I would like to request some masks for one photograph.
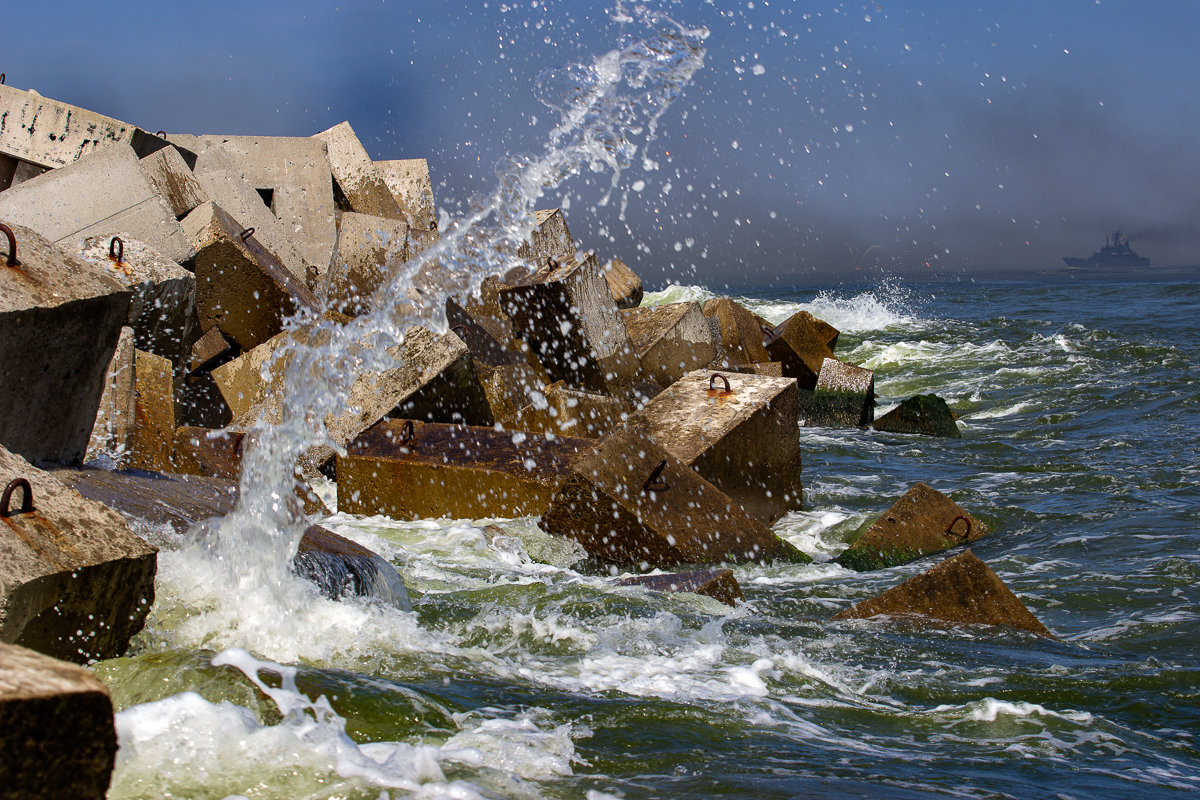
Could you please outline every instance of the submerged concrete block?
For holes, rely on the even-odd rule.
[[[4,796],[13,800],[38,800],[42,798],[76,798],[80,800],[103,800],[107,793],[118,747],[110,694],[102,682],[90,671],[18,646],[0,643],[0,750],[4,755],[0,773]]]
[[[391,420],[381,421],[351,443],[337,464],[339,512],[369,515],[382,514],[398,519],[512,517],[541,514],[567,475],[570,466],[592,443],[566,437],[548,438],[534,434],[518,434],[486,428]]]
[[[955,416],[943,398],[933,394],[915,396],[901,402],[899,406],[873,422],[873,426],[877,431],[957,438],[961,438],[961,433],[957,425]]]
[[[796,378],[801,389],[815,389],[824,360],[833,358],[832,351],[827,343],[828,331],[807,311],[798,311],[782,324],[766,333],[764,346],[772,360],[782,362],[783,375]]]
[[[137,349],[135,353],[135,422],[130,440],[131,449],[130,468],[155,471],[168,471],[171,467],[172,453],[175,429],[173,378],[173,367],[169,360]]]
[[[643,377],[654,380],[662,386],[668,386],[690,371],[708,366],[717,356],[717,343],[713,332],[698,303],[688,302],[626,310],[623,314],[632,344],[638,356]]]
[[[391,267],[408,259],[408,224],[403,221],[351,212],[343,212],[338,214],[337,241],[328,275],[318,291],[323,291],[328,299],[329,307],[353,316],[370,311],[369,297],[391,276]]]
[[[640,586],[654,591],[667,592],[686,592],[708,596],[733,607],[745,597],[731,569],[719,569],[682,573],[634,576],[620,580],[617,585],[626,586]]]
[[[131,438],[136,416],[135,371],[135,351],[134,332],[132,328],[123,327],[116,348],[109,362],[102,395],[84,459],[85,462],[96,462],[109,469],[124,469],[128,467],[131,453]]]
[[[840,565],[859,571],[879,569],[905,563],[919,557],[978,540],[988,532],[987,527],[943,494],[923,483],[917,483],[867,529],[853,539],[848,547],[836,560]]]
[[[316,585],[326,597],[337,600],[347,597],[373,597],[405,611],[411,610],[411,604],[404,584],[396,569],[378,554],[319,525],[312,525],[304,532],[292,562],[293,571]]]
[[[161,195],[176,218],[181,219],[199,205],[210,200],[207,193],[198,181],[176,147],[165,147],[141,159],[141,164],[153,187]]]
[[[107,369],[129,311],[130,291],[73,254],[66,252],[30,229],[11,224],[16,246],[17,267],[6,266],[6,256],[11,254],[11,246],[0,234],[0,362],[4,379],[0,381],[0,444],[32,460],[77,461],[84,455],[97,414]]]
[[[549,533],[576,540],[595,558],[610,562],[648,567],[668,567],[685,563],[711,564],[731,562],[777,560],[804,562],[811,560],[774,534],[711,483],[645,436],[644,432],[631,424],[614,432],[599,442],[594,451],[577,461],[538,524]]]
[[[823,362],[816,386],[805,410],[806,426],[841,427],[866,427],[874,418],[875,401],[873,371],[827,357]]]
[[[727,374],[699,370],[689,373],[647,403],[632,419],[655,442],[721,490],[762,523],[770,525],[789,511],[802,508],[801,454],[799,440],[799,394],[794,379],[744,374]]]
[[[94,152],[69,165],[29,180],[0,194],[0,219],[30,227],[52,241],[66,245],[84,237],[124,235],[146,242],[167,258],[177,263],[190,263],[196,253],[174,214],[152,185],[133,150],[125,144],[116,144]]]
[[[312,138],[325,142],[327,148],[328,163],[334,179],[335,203],[343,210],[398,220],[405,219],[399,205],[347,120],[318,134]]]
[[[772,361],[763,344],[764,334],[753,313],[736,302],[727,298],[713,298],[706,301],[702,308],[704,315],[713,319],[718,327],[720,340],[720,349],[719,358],[729,365],[740,365]]]
[[[621,399],[573,389],[560,381],[543,388],[540,398],[536,397],[511,419],[511,427],[517,430],[535,432],[550,435],[572,436],[592,439],[604,436],[625,422],[632,410],[631,404]]]
[[[428,230],[436,219],[431,179],[427,160],[423,158],[374,161],[376,171],[398,203],[404,218],[410,227],[420,230]]]
[[[131,532],[121,517],[99,504],[85,499],[51,474],[35,468],[19,456],[0,448],[0,487],[14,487],[0,531],[0,641],[30,647],[48,655],[80,663],[93,659],[114,658],[124,651],[131,637],[142,628],[154,597],[156,550]],[[25,489],[13,482],[25,480]]]
[[[605,265],[604,275],[614,300],[619,308],[623,310],[635,308],[639,306],[643,298],[643,285],[641,280],[626,263],[619,259],[613,258]]]
[[[915,616],[958,625],[978,624],[1010,627],[1049,637],[1054,636],[1028,609],[991,569],[970,551],[966,550],[938,564],[926,572],[834,616],[834,620],[888,616]]]

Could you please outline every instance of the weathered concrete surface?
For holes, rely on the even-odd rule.
[[[575,387],[617,396],[624,395],[638,379],[639,364],[621,316],[594,257],[590,255],[581,263],[567,261],[552,271],[535,275],[514,285],[499,288],[500,305],[511,319],[515,329],[531,346],[553,381],[563,380]]]
[[[480,319],[477,308],[467,309],[453,299],[447,299],[446,304],[447,321],[449,328],[465,342],[476,364],[494,367],[519,365],[539,374],[539,379],[545,382],[545,372],[539,364],[535,367],[530,363],[518,340],[512,339],[502,342],[494,337],[490,331],[497,325],[485,325],[486,320]]]
[[[576,540],[593,556],[604,561],[648,567],[667,567],[686,563],[715,564],[725,562],[780,560],[806,563],[809,559],[746,513],[734,501],[633,426],[623,427],[599,442],[594,451],[577,461],[538,524],[547,532]]]
[[[169,360],[137,349],[135,353],[135,423],[132,430],[130,468],[158,471],[170,470],[171,464],[175,425],[173,378],[173,367]]]
[[[955,416],[943,398],[933,394],[915,396],[904,401],[896,408],[874,421],[873,426],[878,431],[956,438],[961,438],[961,433],[957,425]]]
[[[104,684],[90,671],[18,646],[0,643],[0,754],[0,786],[8,800],[42,800],[46,798],[71,798],[81,800],[103,800],[109,787],[117,746],[111,698]]]
[[[37,469],[20,457],[0,447],[0,487],[7,487],[14,479],[26,478],[32,490],[32,512],[21,513],[25,496],[19,488],[12,495],[9,516],[0,516],[0,641],[30,647],[48,655],[80,663],[121,655],[131,637],[142,628],[154,597],[156,550],[128,530],[123,518],[99,504],[86,500],[53,475]]]
[[[875,400],[873,371],[827,357],[823,362],[814,392],[804,411],[805,426],[842,427],[865,427],[870,424],[874,417]]]
[[[507,429],[514,429],[517,416],[522,409],[540,399],[545,402],[543,377],[527,365],[523,363],[481,368],[477,359],[476,366],[481,376],[481,382],[489,404],[494,421]]]
[[[917,483],[868,528],[852,540],[849,547],[835,559],[844,566],[861,572],[898,565],[928,554],[978,540],[988,532],[985,526],[945,495],[923,483]]]
[[[335,181],[335,203],[343,210],[398,220],[406,219],[396,199],[348,122],[343,122],[312,137],[323,142],[327,145],[328,164]]]
[[[172,467],[168,472],[184,475],[194,475],[235,480],[239,479],[244,433],[210,429],[191,426],[182,426],[176,429],[172,454]]]
[[[316,311],[318,303],[314,295],[271,253],[253,235],[243,236],[246,229],[219,206],[211,202],[198,207],[184,219],[183,224],[196,248],[195,266],[197,315],[202,331],[216,326],[242,349],[249,350],[279,333],[283,317],[294,312],[298,304]]]
[[[28,228],[11,223],[17,244],[18,268],[5,266],[8,244],[0,234],[0,364],[4,365],[0,382],[0,444],[33,460],[78,461],[85,453],[97,412],[109,363],[128,315],[130,293],[123,286]]]
[[[763,524],[770,525],[788,512],[802,508],[801,454],[799,440],[799,396],[795,380],[747,374],[728,374],[699,370],[689,373],[646,404],[632,419],[652,440],[717,487]]]
[[[180,153],[175,147],[165,147],[142,158],[141,164],[155,190],[161,195],[176,218],[181,219],[199,205],[210,200],[208,194],[197,180]]]
[[[398,519],[512,517],[541,514],[567,475],[571,464],[591,447],[591,442],[559,436],[552,440],[535,434],[514,435],[510,432],[484,428],[414,422],[411,439],[406,436],[406,421],[391,419],[381,421],[349,444],[347,456],[338,458],[338,512],[369,515],[382,514]]]
[[[772,361],[763,345],[764,333],[752,312],[729,298],[713,298],[706,301],[702,308],[704,315],[715,320],[719,330],[721,350],[719,356],[726,364],[739,365]]]
[[[613,258],[605,265],[604,274],[614,300],[620,309],[631,309],[639,306],[643,298],[643,285],[641,280],[626,263],[619,259]]]
[[[575,246],[561,210],[557,209],[536,210],[534,214],[534,223],[530,236],[530,240],[518,248],[518,257],[526,259],[531,262],[535,270],[545,267],[548,259],[565,260],[575,257]]]
[[[332,308],[353,316],[369,311],[369,298],[387,279],[390,273],[388,267],[408,259],[408,224],[403,221],[351,212],[339,212],[337,227],[337,242],[327,276],[318,292],[324,291]]]
[[[712,597],[730,606],[736,606],[738,602],[744,601],[744,595],[731,569],[719,569],[682,573],[634,576],[620,580],[617,585],[626,586],[641,586],[654,591],[667,592],[688,592]]]
[[[128,467],[131,451],[131,437],[136,411],[134,364],[135,343],[133,328],[123,327],[116,348],[110,360],[104,382],[104,387],[84,459],[85,462],[97,462],[106,468],[123,469]]]
[[[430,173],[427,160],[423,158],[375,161],[375,169],[399,205],[404,219],[410,227],[420,230],[428,230],[436,218]]]
[[[0,153],[0,191],[10,188],[46,172],[48,168],[39,166],[23,160]]]
[[[699,303],[686,302],[625,310],[623,314],[630,339],[639,359],[642,376],[654,380],[664,386],[668,386],[690,371],[708,366],[716,359],[718,343]]]
[[[285,331],[280,333],[249,351],[211,370],[210,374],[220,390],[233,416],[237,418],[265,400],[269,390],[282,391],[283,370],[277,368],[272,371],[270,384],[262,378],[262,370],[266,364],[276,358],[281,349],[293,342],[293,334]]]
[[[959,625],[979,624],[1011,627],[1048,637],[1054,636],[1027,608],[989,567],[970,551],[966,550],[938,564],[926,572],[834,616],[834,620],[875,617],[879,615],[896,616],[912,615]]]
[[[784,376],[796,378],[801,389],[815,389],[824,359],[835,357],[826,341],[830,333],[807,311],[799,311],[766,335],[764,346],[770,356],[770,360],[782,362]]]
[[[80,238],[121,234],[145,241],[167,258],[181,264],[190,263],[196,253],[166,202],[156,191],[133,150],[125,144],[114,144],[89,154],[73,164],[46,173],[0,193],[0,219],[32,228],[52,241],[66,245]]]
[[[631,404],[621,399],[570,388],[565,382],[559,381],[543,388],[541,398],[537,398],[521,409],[511,421],[511,427],[517,430],[560,436],[572,436],[592,439],[604,436],[625,422],[632,410]]]
[[[185,371],[192,342],[195,337],[195,307],[196,285],[195,276],[144,242],[123,235],[116,251],[121,257],[120,262],[110,256],[113,246],[113,236],[89,238],[74,244],[75,249],[86,261],[103,269],[111,277],[132,291],[128,323],[135,331],[135,343],[137,348],[169,359],[180,374]]]
[[[189,371],[193,372],[205,369],[212,369],[227,358],[232,358],[237,350],[236,346],[227,339],[217,327],[211,327],[193,343],[190,353]]]

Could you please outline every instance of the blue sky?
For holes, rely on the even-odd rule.
[[[1088,255],[1117,224],[1158,264],[1200,263],[1196,138],[1200,123],[1200,63],[1191,50],[1200,35],[1200,4],[1192,0],[1007,0],[1003,2],[714,2],[661,3],[676,20],[709,28],[705,67],[666,114],[650,154],[660,169],[623,175],[628,201],[625,224],[617,223],[614,207],[594,208],[598,182],[586,174],[567,183],[546,205],[569,198],[568,222],[581,245],[630,262],[651,282],[751,285],[865,276],[879,267],[916,274],[1058,267],[1062,255]],[[306,136],[348,118],[374,158],[428,157],[439,203],[452,214],[495,183],[495,168],[505,154],[538,152],[556,119],[538,98],[538,75],[573,61],[590,61],[637,28],[612,21],[611,3],[550,0],[474,3],[355,0],[339,3],[17,4],[6,10],[6,81],[157,131]]]

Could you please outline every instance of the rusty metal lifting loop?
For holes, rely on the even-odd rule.
[[[451,326],[450,331],[454,333],[461,339],[465,341],[467,332],[466,326],[462,324],[455,324],[457,325]]]
[[[710,376],[709,385],[709,391],[715,391],[715,382],[719,379],[724,383],[724,392],[731,392],[731,387],[730,382],[726,376],[720,373],[714,373]]]
[[[409,420],[404,423],[398,444],[403,446],[412,443],[415,437],[413,421]]]
[[[255,229],[254,227],[249,227],[241,232],[240,237],[243,242],[245,242],[249,238],[254,235]]]
[[[6,79],[6,74],[1,72],[0,73],[0,85],[4,84]]]
[[[16,256],[16,240],[15,235],[11,228],[6,224],[0,223],[0,232],[3,232],[7,238],[9,247],[9,251],[6,263],[7,267],[16,267],[21,265]]]
[[[22,477],[14,478],[8,485],[0,498],[0,517],[9,517],[15,514],[22,514],[34,512],[32,489],[28,480]],[[21,488],[25,491],[20,511],[14,512],[9,509],[12,494],[16,488]]]
[[[971,532],[971,523],[970,519],[962,515],[958,515],[951,521],[946,530],[946,534],[958,538],[962,542],[966,542],[970,536]],[[954,529],[954,525],[961,519],[967,526],[965,533],[959,535]]]
[[[551,256],[546,258],[546,264],[547,268],[551,271],[557,270],[560,266],[560,262],[555,258]]]
[[[117,236],[113,236],[110,242],[110,247],[108,256],[118,264],[122,263],[123,259],[123,240]]]
[[[430,221],[429,230],[432,231],[438,229],[438,223],[436,217]]]
[[[158,130],[155,135],[159,137],[160,138],[164,138],[164,140],[167,136],[167,133],[163,130]]]
[[[667,483],[659,479],[667,464],[667,459],[661,460],[643,484],[642,492],[661,492],[666,491],[669,487]]]

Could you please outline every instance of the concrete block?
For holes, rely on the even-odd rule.
[[[338,215],[337,241],[328,275],[320,284],[328,299],[329,307],[354,316],[368,311],[370,297],[391,275],[389,267],[408,260],[408,224],[402,221],[344,211]]]
[[[476,364],[497,367],[511,365],[519,365],[537,373],[543,385],[546,381],[545,370],[535,361],[531,364],[522,348],[522,343],[514,338],[503,342],[495,338],[485,324],[488,320],[480,318],[476,306],[468,310],[451,298],[446,300],[446,312],[449,328],[465,342]]]
[[[879,569],[906,563],[919,557],[978,540],[988,532],[987,527],[945,495],[923,483],[917,483],[883,515],[850,542],[850,546],[835,559],[843,566],[859,571]]]
[[[175,147],[165,147],[140,159],[142,166],[153,187],[161,195],[176,218],[181,219],[199,205],[210,200],[208,194],[197,180],[180,153]]]
[[[938,564],[926,572],[834,616],[834,620],[866,618],[877,616],[913,616],[956,625],[989,625],[1010,627],[1047,637],[1054,636],[1028,609],[991,569],[970,551],[966,550]]]
[[[832,351],[826,342],[827,332],[809,312],[799,311],[773,330],[766,333],[764,346],[770,356],[770,360],[781,361],[784,376],[796,378],[801,389],[815,389],[822,365],[827,358],[834,358]]]
[[[877,431],[955,438],[961,438],[954,413],[942,398],[934,394],[915,396],[901,402],[899,406],[873,422],[873,426]]]
[[[104,800],[108,790],[117,748],[117,741],[111,698],[104,684],[90,671],[18,646],[0,643],[0,751],[5,755],[0,770],[4,796],[13,800],[39,800],[43,798],[77,798],[81,800]]]
[[[727,298],[713,298],[706,301],[702,308],[704,315],[715,320],[720,335],[721,351],[719,356],[724,363],[732,365],[768,362],[772,360],[763,345],[764,335],[762,329],[752,313],[736,302]]]
[[[534,224],[531,230],[530,239],[518,248],[518,257],[528,260],[535,270],[543,268],[549,259],[563,260],[575,257],[576,248],[560,208],[534,211]]]
[[[593,452],[577,461],[538,524],[549,533],[575,539],[595,558],[614,563],[663,568],[685,563],[714,564],[725,562],[777,560],[806,562],[810,560],[778,537],[718,489],[633,426],[623,427],[600,441]]]
[[[539,398],[545,403],[543,376],[524,363],[502,365],[491,368],[485,367],[481,368],[476,360],[476,367],[480,372],[482,386],[487,397],[494,421],[509,430],[516,429],[515,423],[518,413]]]
[[[124,469],[128,467],[131,449],[131,434],[135,419],[136,405],[134,366],[135,341],[133,328],[123,327],[116,348],[109,362],[102,395],[84,459],[87,463],[96,462],[107,469]]]
[[[711,597],[731,606],[736,606],[738,602],[744,601],[744,595],[732,571],[728,569],[718,569],[681,573],[633,576],[618,581],[619,586],[640,586],[653,591],[664,592],[687,592]]]
[[[0,154],[0,192],[45,173],[49,168],[39,166],[23,160]]]
[[[344,122],[313,136],[326,144],[328,161],[335,183],[334,189],[335,203],[343,210],[398,220],[406,219],[397,201],[348,122]]]
[[[281,392],[283,388],[282,380],[283,370],[273,369],[271,383],[266,382],[262,376],[263,367],[275,358],[282,348],[295,340],[289,332],[281,332],[253,349],[211,370],[210,372],[234,418],[240,417],[256,405],[264,402],[269,391]]]
[[[374,162],[377,173],[382,179],[400,207],[404,219],[410,227],[420,230],[429,230],[436,219],[431,179],[427,160],[423,158],[378,161]]]
[[[0,444],[32,460],[77,461],[84,456],[97,414],[107,369],[129,311],[130,291],[74,255],[66,252],[30,229],[13,224],[18,267],[5,266],[4,254],[11,254],[11,247],[0,234],[0,362],[3,366],[3,379],[0,383]]]
[[[35,468],[19,456],[0,448],[0,486],[7,487],[24,478],[33,496],[16,487],[0,529],[0,635],[0,641],[29,647],[51,656],[80,663],[119,656],[144,623],[154,597],[156,550],[132,533],[120,516],[97,503],[85,499],[51,474]],[[33,508],[26,512],[25,498]]]
[[[620,309],[631,309],[639,306],[643,298],[643,285],[641,280],[626,263],[619,259],[613,258],[605,265],[604,274],[614,300]]]
[[[347,456],[338,459],[338,512],[369,515],[382,514],[398,519],[512,517],[541,514],[565,478],[572,463],[591,448],[591,442],[565,437],[548,438],[534,434],[519,434],[487,428],[415,422],[388,419],[376,424],[347,447]]]
[[[244,433],[181,425],[175,432],[172,456],[172,466],[169,472],[182,475],[194,475],[221,478],[237,481],[239,477]]]
[[[295,573],[313,582],[327,598],[337,600],[347,597],[373,597],[405,611],[412,609],[404,583],[395,568],[378,554],[319,525],[314,525],[306,529],[299,543],[298,550],[292,561],[292,568]]]
[[[639,364],[622,317],[613,300],[594,256],[590,255],[582,263],[567,261],[548,273],[539,274],[499,290],[501,306],[511,319],[518,334],[527,341],[553,381],[563,380],[577,388],[618,396],[625,394],[638,379]]]
[[[226,360],[235,356],[238,348],[225,337],[218,327],[211,327],[193,343],[190,353],[189,372],[213,368]]]
[[[565,382],[560,381],[543,388],[542,396],[519,410],[511,422],[511,427],[517,430],[560,436],[571,436],[593,439],[603,437],[624,423],[633,409],[630,403],[621,399],[570,388]]]
[[[408,228],[408,258],[415,258],[438,243],[440,239],[440,232],[434,224],[425,229],[413,227]]]
[[[197,284],[197,314],[202,331],[218,325],[223,334],[244,350],[249,350],[280,332],[283,317],[293,313],[298,305],[317,311],[318,300],[257,238],[256,232],[244,236],[246,229],[215,203],[209,202],[198,207],[184,219],[183,224],[196,249],[195,272]]]
[[[842,362],[833,358],[826,358],[823,362],[815,388],[805,410],[805,426],[840,427],[866,427],[874,418],[875,401],[873,371]]]
[[[130,441],[131,447],[130,468],[154,471],[170,471],[175,428],[173,377],[173,367],[169,360],[137,349],[135,353],[135,420]]]
[[[654,380],[662,386],[669,386],[688,372],[708,366],[716,359],[718,343],[699,304],[695,301],[625,310],[623,314],[631,341],[639,359],[642,376]]]
[[[794,379],[742,374],[724,374],[700,370],[691,372],[654,398],[633,416],[633,422],[642,427],[649,438],[712,483],[763,524],[770,525],[789,511],[802,508],[801,454],[799,440],[799,395]]]
[[[67,244],[84,237],[123,235],[146,242],[168,259],[181,264],[191,262],[195,253],[174,214],[152,184],[133,150],[125,144],[116,144],[93,152],[68,166],[53,170],[0,193],[0,219],[30,227],[56,243]]]

